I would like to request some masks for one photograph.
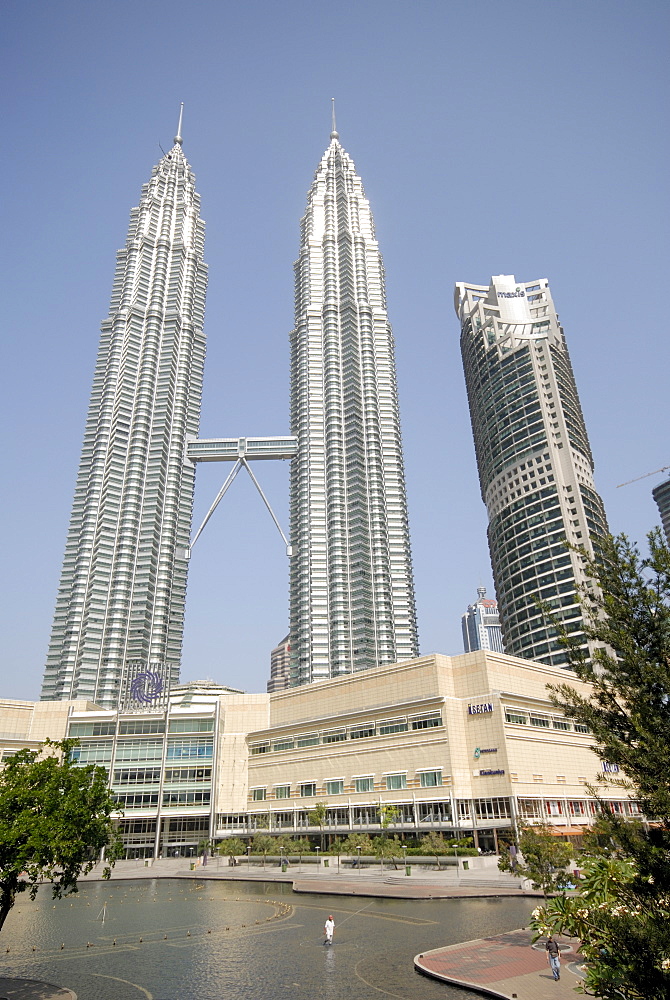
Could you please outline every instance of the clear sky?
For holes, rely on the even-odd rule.
[[[173,143],[180,101],[185,102],[183,149],[196,174],[207,228],[206,256],[210,270],[206,326],[208,345],[201,437],[287,433],[289,334],[293,319],[293,265],[308,186],[330,135],[330,97],[336,98],[339,139],[355,161],[370,200],[386,268],[389,315],[394,325],[421,650],[460,653],[460,617],[482,583],[492,590],[484,508],[479,492],[453,305],[454,281],[488,283],[492,274],[513,273],[521,281],[548,277],[568,342],[610,526],[639,540],[660,520],[650,493],[661,474],[618,489],[617,484],[670,463],[666,437],[669,359],[668,260],[668,71],[669,4],[650,0],[357,0],[248,0],[244,3],[161,0],[11,0],[3,9],[2,275],[3,529],[1,697],[34,698],[39,695],[101,323],[107,314],[116,252],[125,242],[129,213],[161,152]],[[271,649],[288,630],[288,566],[282,541],[247,477],[241,473],[195,548],[190,570],[182,680],[206,677],[250,690],[265,690]],[[263,463],[261,483],[287,529],[288,464]],[[195,521],[200,523],[228,468],[208,464],[198,470]]]

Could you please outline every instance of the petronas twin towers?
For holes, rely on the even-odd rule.
[[[207,270],[204,261],[204,230],[194,176],[182,151],[181,124],[173,147],[155,168],[131,217],[126,247],[119,252],[109,315],[102,332],[42,693],[43,700],[87,699],[112,709],[132,690],[164,690],[178,679],[183,630],[205,343],[203,330]],[[417,656],[418,645],[392,334],[387,315],[383,266],[361,180],[334,129],[309,193],[295,273],[296,322],[291,335],[291,433],[295,439],[290,492],[290,631],[292,683],[301,684]]]

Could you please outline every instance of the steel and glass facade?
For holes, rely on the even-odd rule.
[[[194,854],[200,841],[210,841],[213,831],[211,819],[215,801],[215,736],[219,715],[219,699],[213,696],[209,704],[191,704],[187,698],[174,697],[166,710],[159,712],[148,710],[146,714],[124,714],[112,712],[85,715],[74,713],[70,719],[67,736],[79,740],[79,745],[72,750],[72,757],[79,765],[95,764],[107,770],[110,790],[122,815],[119,820],[119,831],[124,843],[126,857],[152,857]]]
[[[653,489],[652,494],[660,512],[663,529],[668,543],[670,545],[670,480],[666,480]]]
[[[593,460],[565,339],[546,279],[525,283],[516,282],[513,275],[494,276],[489,287],[458,283],[455,290],[455,307],[461,323],[461,347],[482,497],[489,513],[488,539],[506,653],[553,665],[566,665],[566,655],[536,602],[545,601],[571,634],[587,648],[576,587],[586,581],[580,554],[566,547],[566,540],[591,552],[608,529],[603,506],[593,481]]]
[[[298,440],[298,453],[292,461],[290,507],[291,540],[290,597],[291,683],[303,684],[417,656],[418,645],[392,330],[387,315],[384,273],[370,207],[353,163],[334,132],[315,174],[301,228],[300,254],[295,267],[295,327],[291,334],[291,432]]]
[[[203,329],[207,272],[204,260],[204,230],[194,176],[183,152],[179,134],[172,149],[162,158],[142,192],[140,205],[132,210],[126,245],[118,254],[109,315],[103,325],[42,693],[42,700],[86,698],[108,709],[117,706],[125,664],[142,664],[167,686],[178,680],[182,644],[189,538],[191,528],[195,465],[185,457],[187,442],[198,434],[205,350]]]

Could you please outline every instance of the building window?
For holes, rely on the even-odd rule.
[[[590,732],[589,728],[587,726],[577,722],[574,722],[574,728],[575,732],[587,734]]]
[[[266,798],[266,787],[259,787],[251,789],[251,796],[253,801],[264,801]]]
[[[365,724],[361,726],[350,730],[350,739],[361,739],[375,736],[375,728],[374,724]]]
[[[404,720],[392,720],[381,722],[378,727],[379,735],[388,735],[408,731],[408,726],[407,721],[403,719]]]
[[[124,740],[117,743],[115,758],[115,763],[130,762],[134,761],[141,762],[161,761],[163,753],[163,742],[156,740]],[[86,745],[81,748],[83,752],[89,746]]]
[[[307,782],[300,785],[300,792],[301,796],[306,797],[312,797],[316,796],[316,782]]]
[[[295,748],[293,739],[285,739],[280,741],[273,743],[272,747],[273,751],[283,751]]]
[[[211,738],[204,737],[200,738],[195,737],[190,739],[171,738],[168,742],[167,751],[167,761],[186,759],[201,758],[212,758],[213,754],[213,742]]]
[[[285,799],[290,798],[290,783],[285,785],[281,785],[275,786],[275,798],[280,799]]]
[[[257,744],[251,745],[250,749],[251,755],[256,755],[265,753],[269,753],[271,748],[269,743],[265,743],[261,744]]]
[[[548,718],[539,716],[530,715],[530,722],[531,726],[546,728],[550,728],[550,723]]]
[[[398,774],[394,774],[386,775],[386,786],[387,790],[398,790],[407,788],[407,784],[406,773],[400,773]]]
[[[525,725],[527,722],[527,717],[519,712],[515,712],[511,710],[505,710],[505,718],[506,722],[521,725]]]
[[[299,748],[305,748],[313,746],[318,745],[319,741],[318,734],[310,734],[303,736],[296,739],[296,746]]]
[[[420,786],[423,788],[442,786],[442,775],[441,768],[437,770],[425,771],[420,772]]]
[[[558,719],[554,718],[552,721],[553,728],[567,731],[571,730],[571,723],[564,719]]]
[[[425,729],[442,726],[442,719],[440,713],[435,713],[430,715],[412,719],[411,722],[411,726],[412,730],[416,730]]]
[[[86,743],[78,747],[73,747],[70,753],[70,760],[78,764],[82,765],[94,763],[105,763],[111,761],[112,753],[112,742],[101,742]],[[148,759],[161,760],[158,750],[156,756]],[[120,756],[117,750],[117,760],[122,760],[126,758]]]
[[[334,732],[329,732],[322,734],[322,742],[325,744],[329,744],[344,741],[346,740],[346,731],[344,730]]]
[[[374,791],[374,777],[371,776],[367,777],[362,777],[354,779],[355,792],[370,792]]]
[[[213,732],[214,728],[214,719],[210,718],[204,719],[174,719],[169,721],[168,733],[185,733],[208,732]]]
[[[163,805],[168,807],[181,806],[201,806],[210,805],[211,791],[192,791],[167,791],[163,793]]]
[[[69,738],[73,738],[97,736],[111,736],[115,735],[115,723],[71,723],[69,729]]]
[[[326,781],[326,793],[329,795],[338,795],[343,793],[344,789],[344,781],[341,779],[332,780]]]

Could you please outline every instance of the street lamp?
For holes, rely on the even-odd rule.
[[[403,845],[402,843],[401,848],[403,852],[403,864],[405,867],[405,872],[407,875],[407,861],[406,863],[407,854],[406,856],[407,847],[404,843]]]
[[[357,845],[356,849],[358,853],[358,862],[359,874],[360,876],[361,864],[361,853],[362,845]]]
[[[250,860],[251,844],[248,844],[246,848],[247,856],[248,868],[250,868]]]
[[[317,859],[317,869],[319,866],[320,862],[319,860],[320,856],[319,851],[320,853],[320,848],[321,847],[317,846],[315,847]]]

